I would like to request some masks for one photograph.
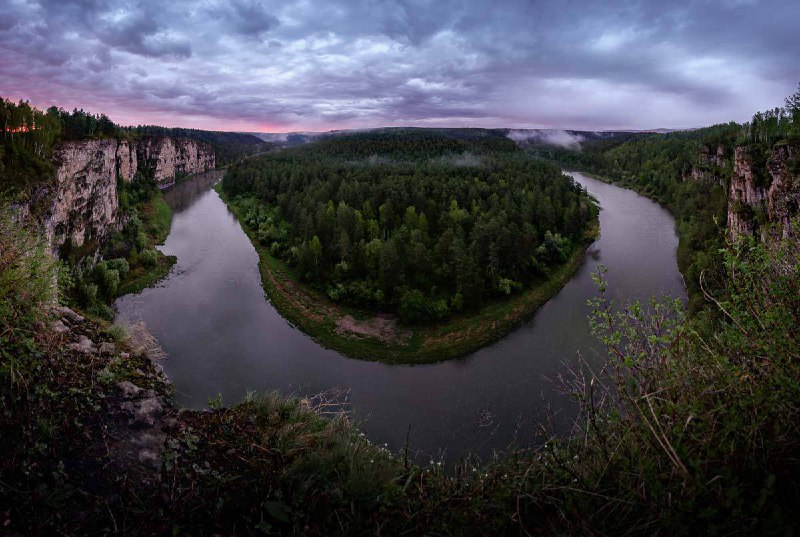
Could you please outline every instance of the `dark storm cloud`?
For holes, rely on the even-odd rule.
[[[0,4],[0,93],[44,105],[81,106],[110,113],[117,121],[182,124],[234,129],[340,128],[384,125],[555,126],[592,129],[615,128],[686,127],[748,117],[754,110],[778,105],[800,80],[799,2],[793,0],[760,2],[739,0],[593,2],[373,0],[340,0],[285,2],[249,0],[188,2],[92,0],[10,0]]]
[[[210,12],[221,15],[226,22],[229,28],[235,32],[247,36],[260,36],[278,24],[278,19],[264,8],[261,3],[253,0],[238,0],[227,3]]]

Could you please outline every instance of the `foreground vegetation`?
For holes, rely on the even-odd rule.
[[[717,285],[703,295],[712,315],[687,315],[679,301],[615,304],[609,301],[602,269],[595,275],[599,294],[591,303],[591,330],[606,345],[608,366],[597,372],[578,362],[562,383],[582,408],[570,437],[551,437],[544,428],[537,448],[500,454],[487,462],[464,460],[453,468],[415,465],[404,450],[394,454],[369,442],[340,410],[341,402],[321,396],[312,400],[286,399],[276,394],[250,395],[244,403],[225,409],[212,400],[209,412],[177,411],[170,401],[171,389],[152,361],[158,351],[141,335],[125,335],[120,329],[55,305],[55,270],[39,231],[17,223],[7,206],[0,211],[0,451],[0,517],[4,533],[28,535],[123,533],[191,535],[241,534],[306,535],[529,535],[538,534],[793,535],[800,530],[800,333],[800,220],[790,237],[762,244],[748,237],[736,244],[720,243]]]

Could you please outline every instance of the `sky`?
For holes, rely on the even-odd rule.
[[[378,0],[270,1],[248,0],[108,0],[0,0],[0,95],[44,108],[53,105],[105,113],[120,124],[154,124],[234,131],[283,132],[412,125],[474,127],[617,129],[685,128],[748,119],[755,111],[780,106],[800,81],[800,0],[766,1],[731,0],[529,1]]]

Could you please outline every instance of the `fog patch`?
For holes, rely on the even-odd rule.
[[[483,162],[481,158],[469,152],[465,152],[458,155],[446,155],[439,158],[438,161],[446,165],[457,167],[479,167],[483,166]]]
[[[543,129],[539,130],[510,130],[506,135],[518,144],[527,143],[537,143],[562,147],[574,150],[580,150],[580,144],[587,139],[580,134],[563,130],[549,129]]]
[[[376,154],[373,154],[366,159],[366,162],[370,165],[385,165],[394,163],[398,163],[401,161],[394,159]]]

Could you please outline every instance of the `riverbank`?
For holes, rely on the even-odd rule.
[[[178,259],[174,256],[167,256],[155,247],[164,244],[171,228],[173,212],[165,200],[161,190],[156,190],[148,202],[142,205],[139,215],[143,223],[147,241],[147,247],[153,249],[156,253],[155,264],[149,267],[139,264],[133,267],[120,284],[117,296],[139,293],[145,289],[154,285],[167,276]]]
[[[587,231],[581,244],[577,245],[566,262],[552,271],[548,279],[508,299],[495,301],[477,311],[460,314],[443,323],[421,326],[407,326],[400,324],[395,316],[369,312],[336,304],[323,294],[297,281],[290,267],[269,253],[269,249],[259,243],[255,231],[244,224],[239,209],[222,191],[221,184],[214,188],[236,217],[258,254],[262,285],[270,301],[284,318],[321,344],[351,357],[393,364],[412,364],[433,363],[465,356],[503,337],[520,324],[528,319],[566,284],[582,264],[586,250],[599,234],[598,221]]]

